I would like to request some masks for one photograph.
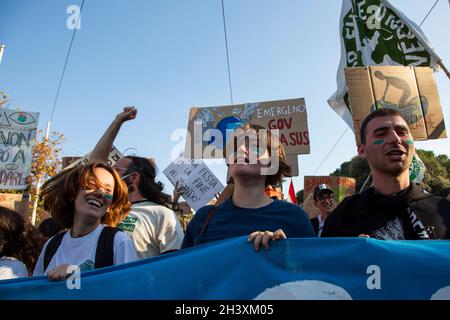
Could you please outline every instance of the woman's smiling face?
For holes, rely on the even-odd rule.
[[[90,220],[99,220],[104,216],[112,201],[115,184],[113,175],[107,170],[103,168],[95,168],[93,170],[95,177],[92,177],[85,188],[80,188],[75,200],[75,216],[80,217],[84,219],[87,218]]]

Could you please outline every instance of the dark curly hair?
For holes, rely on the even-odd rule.
[[[13,210],[0,206],[0,256],[12,257],[17,259],[24,263],[29,273],[32,273],[40,253],[45,242],[45,240],[35,227],[24,219],[20,214]]]
[[[65,229],[65,228],[57,223],[54,219],[50,217],[42,221],[39,225],[38,230],[44,237],[48,239],[52,237],[61,231]]]
[[[161,182],[157,182],[155,179],[157,174],[157,167],[154,159],[149,159],[141,157],[131,156],[126,156],[125,159],[129,159],[131,161],[125,173],[128,174],[133,172],[137,172],[140,176],[138,188],[143,197],[155,203],[162,205],[168,205],[168,200],[162,192],[164,186]]]

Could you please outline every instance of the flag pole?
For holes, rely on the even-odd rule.
[[[0,63],[1,63],[3,56],[4,50],[6,46],[5,45],[0,43]]]
[[[450,73],[443,63],[443,62],[444,61],[441,60],[437,61],[437,63],[445,73],[450,80]]]
[[[370,172],[364,183],[362,187],[360,188],[359,193],[360,193],[364,190],[366,185],[371,177],[371,173]]]

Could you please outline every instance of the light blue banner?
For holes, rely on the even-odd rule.
[[[80,280],[80,289],[69,290],[66,281],[49,282],[46,277],[40,277],[0,281],[0,299],[226,299],[428,299],[450,299],[450,241],[385,241],[361,238],[291,239],[272,243],[270,251],[255,252],[244,236],[135,262],[83,273]],[[68,285],[76,283],[73,278]]]

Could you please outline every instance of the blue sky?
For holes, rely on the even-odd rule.
[[[186,128],[189,108],[193,106],[216,106],[230,104],[221,5],[220,0],[132,0],[86,0],[81,21],[81,28],[77,32],[51,128],[65,135],[64,156],[80,156],[90,151],[116,114],[126,105],[135,105],[139,111],[137,119],[124,125],[115,144],[121,150],[135,147],[138,156],[155,157],[160,171],[159,179],[165,183],[167,193],[173,188],[161,171],[170,163],[170,153],[176,142],[170,140],[171,133],[178,128]],[[299,156],[300,177],[293,178],[296,190],[303,188],[303,175],[312,175],[347,126],[325,102],[336,89],[336,74],[340,59],[339,24],[341,1],[255,0],[225,0],[225,7],[234,101],[240,103],[304,97],[307,105],[311,147],[311,154]],[[0,68],[0,90],[7,92],[13,100],[10,106],[40,113],[39,126],[43,131],[50,116],[59,79],[72,33],[66,26],[67,7],[73,4],[80,5],[82,0],[0,0],[0,42],[7,46]],[[422,28],[439,55],[450,69],[450,46],[447,26],[450,9],[447,1],[440,1],[427,19]],[[357,153],[353,135],[349,130],[334,152],[315,174],[327,175]],[[391,0],[392,4],[402,11],[412,20],[419,24],[436,0]],[[450,125],[450,80],[440,71],[436,76],[447,129]],[[416,147],[431,150],[438,154],[449,154],[449,139],[416,143]],[[211,168],[224,183],[226,174],[225,165],[211,164]]]

